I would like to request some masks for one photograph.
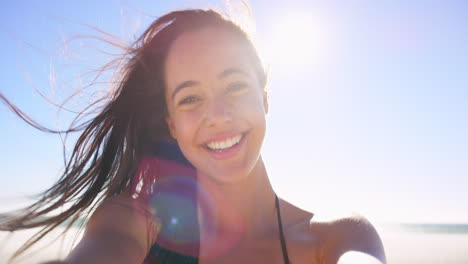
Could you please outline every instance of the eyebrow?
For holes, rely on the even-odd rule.
[[[250,75],[246,72],[238,68],[229,68],[225,70],[218,74],[218,79],[222,79],[227,77],[230,75],[235,74],[239,74],[244,75],[248,77],[250,77]],[[181,90],[188,87],[192,87],[197,85],[200,83],[192,80],[188,80],[181,83],[182,84],[177,85],[173,92],[171,96],[172,100],[173,100],[176,94]]]
[[[175,95],[181,90],[185,88],[195,86],[199,84],[200,83],[192,80],[188,80],[183,82],[177,86],[176,87],[173,92],[171,98],[174,99]]]
[[[250,75],[246,72],[241,69],[237,68],[228,68],[219,74],[218,77],[220,79],[224,78],[228,76],[236,73],[247,76],[249,77]]]

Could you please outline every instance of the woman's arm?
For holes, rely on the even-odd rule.
[[[138,203],[133,199],[126,195],[120,195],[106,200],[98,207],[91,217],[87,225],[82,239],[66,259],[64,263],[71,264],[79,264],[84,263],[91,264],[95,263],[103,264],[107,263],[126,264],[142,263],[146,255],[156,238],[157,231],[156,224],[152,219],[144,206]]]

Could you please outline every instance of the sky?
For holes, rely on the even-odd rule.
[[[463,1],[374,1],[370,0],[332,1],[250,1],[253,19],[245,19],[248,13],[239,1],[72,1],[3,1],[0,5],[0,41],[1,45],[0,76],[0,91],[25,112],[41,123],[52,128],[66,128],[72,117],[46,100],[61,102],[69,95],[85,86],[96,70],[112,57],[116,50],[89,36],[102,36],[95,28],[108,32],[128,43],[136,38],[156,17],[174,9],[215,7],[226,11],[255,34],[256,43],[269,72],[270,110],[267,117],[267,133],[262,152],[273,187],[279,195],[318,216],[355,212],[377,222],[432,223],[468,223],[468,64],[468,4]],[[11,113],[5,105],[0,105],[0,208],[10,208],[53,184],[63,167],[62,143],[60,137],[35,130]],[[107,85],[97,85],[81,93],[66,106],[77,111],[90,102],[95,94],[107,90]]]

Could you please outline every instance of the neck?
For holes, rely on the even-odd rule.
[[[201,187],[205,191],[199,192],[199,201],[207,201],[202,203],[201,207],[208,208],[201,214],[202,222],[202,228],[211,235],[222,240],[224,236],[238,236],[238,238],[243,240],[258,237],[262,237],[272,232],[276,227],[275,195],[267,175],[262,159],[260,158],[257,164],[251,173],[241,181],[234,183],[225,184],[214,181],[208,177],[199,176],[198,180]]]

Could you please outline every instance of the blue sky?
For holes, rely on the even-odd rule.
[[[468,128],[468,5],[463,1],[369,1],[362,1],[280,1],[251,1],[255,21],[258,45],[269,66],[270,80],[270,112],[268,116],[268,129],[263,152],[272,182],[278,193],[287,199],[320,215],[346,211],[357,211],[376,221],[389,222],[468,222]],[[57,118],[57,108],[43,100],[35,88],[58,102],[88,80],[89,75],[80,75],[101,66],[108,58],[96,49],[109,49],[92,39],[76,38],[64,46],[64,41],[79,36],[97,35],[83,24],[95,26],[129,41],[135,38],[155,17],[173,9],[214,6],[227,9],[223,1],[172,1],[168,4],[163,1],[75,1],[12,1],[0,4],[1,78],[1,92],[37,120],[51,127],[57,127],[58,119],[64,127],[71,118],[65,112]],[[61,144],[59,137],[36,131],[10,113],[5,106],[0,106],[0,174],[2,181],[0,197],[4,206],[16,203],[25,195],[32,194],[50,186],[57,177],[63,164]],[[87,103],[89,91],[68,106],[78,109]],[[238,1],[233,1],[232,8],[242,15]]]

